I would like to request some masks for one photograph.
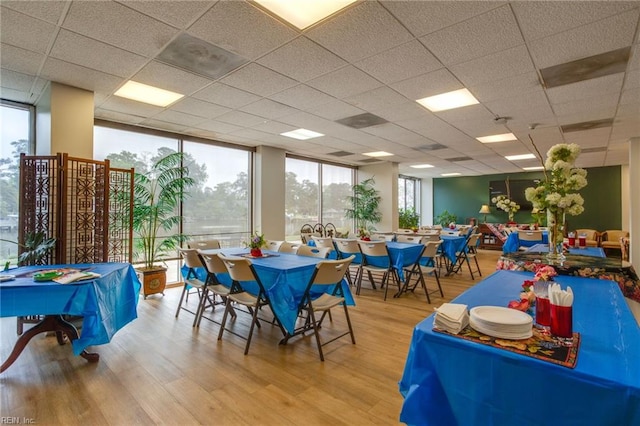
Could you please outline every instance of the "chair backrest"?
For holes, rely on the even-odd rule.
[[[467,236],[472,227],[468,225],[462,225],[458,227],[458,229],[459,235],[463,236]]]
[[[336,238],[334,241],[337,251],[343,255],[347,255],[360,253],[360,249],[358,244],[358,240],[354,239],[340,239]]]
[[[411,243],[420,244],[422,240],[422,237],[413,235],[400,234],[396,236],[396,241],[398,242],[407,243]]]
[[[218,256],[224,264],[228,273],[233,281],[241,282],[252,281],[260,281],[254,272],[251,261],[249,259],[242,257],[230,256],[226,256],[222,253],[218,253]]]
[[[358,245],[362,253],[365,257],[368,256],[374,257],[375,256],[388,256],[388,251],[386,241],[358,241]]]
[[[345,275],[351,263],[355,257],[354,255],[347,258],[338,260],[328,260],[322,261],[317,264],[313,275],[309,282],[309,286],[314,285],[333,285],[341,282]]]
[[[186,266],[189,268],[194,268],[203,267],[203,264],[197,249],[178,249],[178,250],[182,257]]]
[[[598,239],[599,233],[597,230],[591,229],[576,229],[575,234],[576,232],[576,236],[584,235],[586,236],[586,240],[590,240],[597,241]]]
[[[221,248],[219,240],[215,239],[212,239],[208,240],[199,240],[189,241],[187,246],[191,249],[219,249]]]
[[[388,241],[393,241],[394,236],[393,234],[379,233],[375,233],[375,232],[371,234],[371,240]]]
[[[518,230],[518,239],[521,241],[542,241],[542,231],[538,230]]]
[[[327,258],[332,248],[326,247],[317,247],[305,245],[302,245],[298,247],[296,254],[301,256],[305,256],[323,258]]]
[[[329,223],[324,226],[324,237],[330,237],[332,238],[336,236],[337,230],[337,229],[333,223]]]
[[[440,235],[458,236],[460,235],[460,231],[457,230],[443,229],[440,231]]]
[[[279,249],[283,243],[285,241],[273,240],[267,240],[266,243],[266,250],[273,251],[279,251]]]
[[[433,233],[427,234],[422,236],[422,243],[424,244],[428,242],[438,241],[442,241],[440,239],[440,234],[439,232],[437,233]]]
[[[227,269],[225,264],[217,254],[208,254],[198,251],[201,257],[205,267],[208,272],[212,274],[227,273]]]
[[[482,235],[481,233],[476,233],[470,235],[467,241],[467,246],[470,248],[475,248],[478,244],[479,239],[483,236]]]
[[[605,241],[618,241],[622,237],[629,237],[629,233],[628,231],[618,230],[606,230],[602,235],[602,240]]]
[[[423,258],[433,258],[436,256],[438,249],[442,243],[442,240],[439,240],[435,241],[430,241],[425,244],[425,248],[422,253],[421,256]]]
[[[414,232],[414,231],[410,229],[401,228],[396,231],[397,234],[413,234]]]
[[[316,247],[321,248],[329,248],[333,250],[334,249],[333,238],[331,237],[323,237],[313,236],[311,237],[314,242]]]
[[[436,230],[441,230],[443,229],[442,225],[438,224],[434,224],[432,228]]]
[[[280,246],[278,250],[279,252],[286,253],[290,253],[294,254],[296,253],[298,249],[302,244],[297,243],[293,243],[285,241],[280,245]]]

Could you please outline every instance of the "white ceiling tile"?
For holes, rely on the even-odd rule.
[[[345,101],[359,108],[366,110],[374,110],[386,106],[404,104],[407,100],[405,97],[385,86],[369,91],[345,98]]]
[[[308,86],[301,84],[285,90],[271,96],[270,99],[290,106],[302,110],[307,110],[333,101],[335,98]]]
[[[464,88],[462,84],[448,69],[442,69],[424,74],[389,85],[409,99],[417,100],[422,98]]]
[[[420,75],[437,69],[442,68],[442,64],[422,44],[415,39],[409,42],[370,57],[356,63],[356,66],[379,80],[387,84],[396,82]]]
[[[211,80],[157,61],[152,61],[130,78],[135,81],[186,95],[191,94],[203,88],[212,83]]]
[[[103,103],[99,105],[101,109],[112,111],[133,116],[144,117],[150,117],[159,113],[163,110],[163,108],[156,106],[139,102],[116,96],[112,96]]]
[[[155,129],[163,129],[169,131],[178,133],[182,133],[187,127],[186,125],[182,124],[177,124],[151,118],[142,121],[140,124],[142,126]]]
[[[239,108],[243,111],[246,112],[270,119],[275,119],[299,112],[296,109],[284,104],[265,98]]]
[[[310,86],[338,98],[344,98],[376,88],[382,85],[379,81],[367,75],[367,74],[352,66],[348,66],[343,68],[309,81],[306,83]]]
[[[45,56],[42,54],[34,52],[2,43],[0,46],[1,51],[0,60],[0,66],[3,68],[26,74],[37,75],[40,66],[43,61]]]
[[[553,116],[553,112],[545,94],[543,91],[537,91],[503,99],[499,99],[485,103],[486,107],[496,115],[502,117],[507,117],[511,120],[518,118],[529,123],[540,123],[547,120]]]
[[[121,78],[80,66],[55,59],[50,58],[46,60],[41,72],[41,76],[50,80],[87,90],[104,93],[113,93],[122,82]]]
[[[68,3],[66,0],[62,1],[49,0],[45,1],[3,0],[2,2],[2,6],[18,11],[26,15],[46,21],[53,24],[57,24],[62,16]]]
[[[333,121],[344,118],[364,113],[364,110],[357,108],[352,105],[337,99],[334,99],[329,102],[320,106],[308,109],[307,112],[312,113],[319,116]]]
[[[220,122],[218,121],[210,120],[199,124],[196,128],[210,131],[223,134],[229,133],[241,130],[242,127],[227,123]]]
[[[458,24],[448,27],[420,38],[425,45],[442,63],[449,65],[464,62],[523,44],[522,36],[509,6],[504,6],[474,17]]]
[[[262,96],[268,96],[296,85],[296,81],[260,65],[255,63],[252,63],[248,65],[232,72],[220,80],[220,82],[239,89]]]
[[[636,70],[628,71],[626,74],[624,86],[624,90],[636,88],[640,87],[640,69],[634,69]]]
[[[10,87],[27,92],[30,90],[36,79],[34,76],[5,69],[2,69],[0,76],[0,86],[8,88]]]
[[[453,74],[459,78],[466,86],[472,86],[517,75],[530,73],[535,71],[532,61],[525,46],[522,45],[499,52],[477,59],[455,65],[450,68]]]
[[[164,22],[175,27],[183,29],[194,20],[199,17],[216,2],[214,1],[196,1],[192,0],[186,1],[156,1],[126,0],[119,2],[144,14]]]
[[[247,2],[241,1],[219,1],[200,19],[191,26],[188,30],[190,34],[207,41],[217,46],[250,59],[254,59],[267,53],[297,36],[297,32]]]
[[[424,137],[421,136],[415,133],[391,123],[382,124],[361,129],[362,131],[394,142],[401,143],[405,142],[410,143],[413,141],[419,141],[419,143],[424,143]]]
[[[56,27],[50,23],[44,22],[7,8],[3,7],[0,10],[0,39],[2,43],[18,47],[38,53],[46,53],[49,43],[56,33]]]
[[[131,124],[138,124],[144,121],[144,117],[137,116],[109,110],[97,108],[94,113],[94,118],[100,119],[122,123]]]
[[[171,106],[171,109],[180,112],[206,118],[213,118],[230,111],[229,108],[219,105],[190,97],[186,97]]]
[[[63,25],[64,28],[107,43],[120,48],[145,56],[151,56],[156,54],[177,34],[178,30],[138,12],[114,2],[98,1],[80,2],[76,1],[72,3]]]
[[[370,109],[371,112],[380,117],[390,121],[396,121],[405,119],[420,118],[430,113],[418,103],[412,100],[405,100],[406,101],[399,103],[378,105]]]
[[[533,72],[524,73],[501,79],[493,80],[478,84],[469,85],[468,88],[475,97],[481,102],[488,102],[499,99],[518,97],[528,97],[530,92],[543,92],[537,73]]]
[[[389,12],[376,2],[367,1],[356,5],[346,10],[342,13],[312,28],[306,33],[309,38],[332,51],[342,58],[352,62],[371,56],[408,41],[414,38]]]
[[[296,130],[296,127],[276,121],[265,121],[257,125],[253,126],[253,129],[266,133],[274,134],[275,135],[279,135],[285,132]]]
[[[50,55],[55,58],[99,71],[122,77],[128,77],[145,64],[149,59],[97,41],[69,31],[61,30],[58,35],[51,51]]]
[[[266,122],[265,118],[250,114],[240,111],[231,111],[218,117],[216,117],[216,121],[219,121],[232,124],[243,127],[251,127]]]
[[[624,73],[620,73],[587,80],[565,85],[549,88],[546,91],[550,101],[553,104],[557,104],[586,99],[601,95],[616,93],[620,93],[623,81]]]
[[[215,83],[192,95],[195,98],[231,108],[237,108],[260,100],[260,97],[242,90],[219,83]]]
[[[332,53],[305,37],[299,37],[259,59],[258,63],[289,77],[301,82],[305,82],[309,80],[347,65],[347,63],[336,55]]]
[[[638,22],[639,10],[635,9],[621,14],[570,30],[537,40],[530,43],[530,49],[536,65],[540,69],[592,56],[628,46],[632,44]]]
[[[577,115],[583,113],[587,113],[586,117],[591,117],[610,118],[614,116],[618,101],[619,94],[615,93],[610,93],[608,94],[603,94],[597,97],[589,97],[576,102],[568,102],[554,105],[553,108],[563,124],[570,124],[565,117]],[[597,101],[598,108],[594,108],[594,103],[592,103]]]
[[[188,127],[195,126],[205,121],[206,119],[202,117],[193,115],[171,110],[165,110],[153,116],[152,119],[155,120],[166,122],[182,126],[182,128]]]

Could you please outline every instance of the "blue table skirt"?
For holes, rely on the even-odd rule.
[[[72,342],[74,355],[78,355],[89,346],[108,343],[116,332],[137,317],[137,303],[141,285],[132,266],[126,263],[104,263],[96,264],[30,266],[13,269],[8,273],[18,276],[15,280],[0,283],[0,317],[38,315],[52,315],[56,314],[82,316],[83,320],[80,337]],[[35,282],[32,277],[19,277],[24,274],[40,270],[58,268],[91,268],[91,271],[102,275],[98,279],[62,285],[52,281],[44,282]]]
[[[582,248],[569,248],[569,254],[586,256],[595,257],[605,258],[606,256],[603,249],[600,247],[586,247]],[[527,249],[526,252],[548,253],[549,249],[548,244],[535,244]]]
[[[529,425],[554,424],[589,425],[636,425],[640,423],[640,330],[615,282],[558,275],[555,280],[564,288],[569,284],[574,291],[573,329],[582,335],[576,368],[572,369],[433,331],[433,315],[418,324],[414,331],[402,379],[398,385],[405,399],[399,420],[411,425]],[[523,281],[534,276],[530,272],[498,271],[452,301],[471,307],[485,305],[506,306],[509,301],[517,298]]]
[[[464,247],[466,242],[466,237],[458,236],[440,235],[440,239],[443,241],[439,249],[446,256],[451,263],[455,262],[457,257],[456,253],[461,251]]]
[[[542,242],[538,241],[520,241],[517,231],[515,231],[510,233],[503,245],[503,253],[510,253],[518,251],[520,246],[526,247],[530,247],[540,243],[544,244],[548,244],[548,231],[542,231]]]
[[[273,313],[288,332],[293,333],[298,315],[298,308],[307,285],[315,269],[315,265],[323,259],[303,256],[285,253],[264,252],[276,255],[258,259],[250,259],[265,289],[270,300]],[[347,281],[343,280],[341,284],[347,305],[356,305]],[[257,282],[243,283],[243,288],[256,296],[259,290]],[[232,248],[220,250],[226,255],[235,255],[248,253],[247,249]],[[218,281],[227,286],[231,286],[231,281],[229,274],[217,274]],[[333,291],[334,286],[318,287],[322,290],[315,292],[315,295]],[[204,280],[206,276],[206,270],[198,267],[196,271],[199,279]],[[181,271],[185,277],[188,269],[183,266]]]

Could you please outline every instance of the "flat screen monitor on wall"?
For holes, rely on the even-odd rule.
[[[536,187],[540,181],[528,179],[529,180],[509,180],[508,182],[510,191],[507,191],[507,183],[505,180],[493,181],[489,181],[489,201],[491,205],[495,207],[495,203],[491,201],[494,197],[501,195],[506,195],[510,192],[511,199],[520,205],[521,210],[532,210],[532,203],[526,200],[524,192],[527,187]]]

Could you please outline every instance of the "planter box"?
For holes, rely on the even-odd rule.
[[[166,286],[166,272],[167,268],[161,267],[146,270],[136,269],[136,272],[142,284],[142,290],[145,300],[148,295],[160,293],[164,296],[164,290]]]

